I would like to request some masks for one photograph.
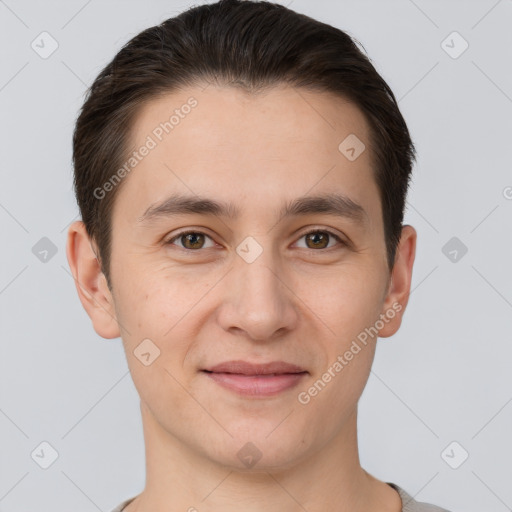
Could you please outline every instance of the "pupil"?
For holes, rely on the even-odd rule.
[[[197,236],[199,235],[194,233],[190,233],[186,235],[186,238],[193,246],[199,243],[200,246],[200,242],[198,242],[198,238],[202,237],[200,236],[202,235]]]
[[[310,235],[310,240],[312,240],[314,245],[317,246],[322,245],[322,241],[325,242],[326,238],[326,237],[324,234],[320,233],[314,233]]]

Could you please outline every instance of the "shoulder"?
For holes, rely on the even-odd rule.
[[[132,502],[135,498],[135,496],[126,500],[121,503],[110,512],[122,512],[127,505]]]
[[[396,490],[399,494],[402,500],[402,506],[403,504],[402,512],[451,512],[446,509],[440,507],[436,505],[417,501],[408,493],[403,489],[394,483],[386,482],[389,485]]]

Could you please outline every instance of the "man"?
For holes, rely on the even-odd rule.
[[[193,8],[133,38],[95,80],[78,119],[74,136],[75,191],[83,219],[69,228],[67,254],[80,298],[98,334],[105,338],[122,337],[132,378],[140,395],[146,454],[146,487],[114,510],[128,512],[220,511],[269,512],[316,511],[361,512],[443,511],[436,506],[418,503],[398,485],[376,479],[360,466],[357,442],[357,404],[368,379],[378,337],[389,337],[398,330],[408,301],[416,243],[415,229],[401,223],[415,149],[391,90],[349,36],[339,30],[272,3],[228,0]]]

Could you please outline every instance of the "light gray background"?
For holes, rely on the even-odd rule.
[[[380,479],[398,483],[419,500],[440,504],[454,512],[500,512],[512,509],[512,379],[511,375],[512,289],[512,171],[511,167],[512,103],[512,1],[366,1],[285,1],[290,7],[347,31],[362,43],[376,67],[394,90],[419,152],[405,220],[416,227],[419,237],[411,300],[400,332],[392,338],[379,340],[374,368],[360,403],[360,448],[363,467]],[[87,86],[129,38],[192,5],[185,1],[83,1],[0,0],[0,123],[1,157],[0,220],[2,239],[0,274],[1,341],[0,374],[0,511],[104,512],[142,490],[145,476],[143,443],[138,397],[130,377],[120,339],[106,341],[97,336],[79,302],[65,256],[66,228],[78,213],[72,191],[71,132]],[[30,46],[43,30],[49,32],[60,47],[44,60]],[[58,459],[47,469],[42,469],[30,455],[45,440],[58,452]],[[469,48],[456,59],[446,53],[441,43],[455,30],[469,43]],[[44,264],[31,249],[44,236],[56,245],[57,253]],[[454,263],[441,250],[454,235],[469,249]],[[470,457],[455,470],[444,461],[458,462],[465,449]],[[455,52],[462,42],[448,39]],[[455,440],[455,450],[444,451]]]

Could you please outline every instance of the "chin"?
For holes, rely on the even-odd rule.
[[[309,449],[304,440],[304,435],[297,431],[290,432],[289,426],[279,431],[279,422],[258,421],[250,423],[242,421],[237,423],[236,429],[232,423],[227,429],[233,436],[233,438],[226,435],[222,439],[212,440],[212,444],[204,449],[210,459],[216,463],[238,472],[254,472],[284,470],[296,465]],[[211,450],[214,445],[215,449]]]

